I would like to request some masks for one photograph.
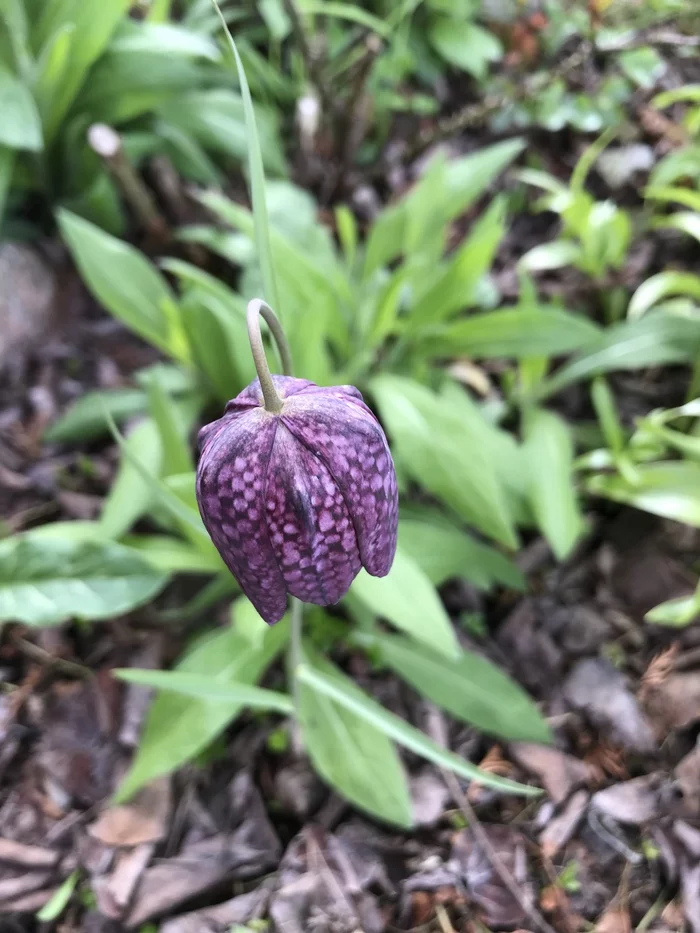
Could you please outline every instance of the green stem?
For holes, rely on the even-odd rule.
[[[260,299],[253,299],[248,303],[246,319],[251,350],[263,396],[265,409],[273,413],[279,413],[282,409],[282,402],[275,389],[264,349],[260,325],[260,316],[266,321],[279,351],[284,375],[292,376],[291,352],[281,324],[269,305]]]
[[[290,637],[288,661],[289,663],[289,675],[291,682],[294,701],[298,709],[298,686],[297,671],[302,660],[302,633],[304,603],[296,597],[292,597],[291,604]]]

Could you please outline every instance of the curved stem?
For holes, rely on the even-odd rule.
[[[284,375],[292,376],[291,352],[281,324],[269,305],[260,299],[253,299],[248,304],[246,317],[248,333],[252,354],[263,396],[265,409],[274,413],[279,413],[282,409],[282,402],[275,389],[263,345],[260,324],[260,316],[266,321],[279,351]]]

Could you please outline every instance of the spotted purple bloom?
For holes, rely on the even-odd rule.
[[[202,519],[219,553],[261,616],[272,625],[286,612],[287,593],[320,606],[335,603],[344,595],[362,566],[375,577],[388,574],[395,556],[398,518],[398,494],[392,458],[382,429],[357,389],[351,386],[324,388],[303,379],[274,375],[274,386],[284,405],[280,414],[266,411],[257,379],[228,403],[222,418],[202,428],[199,435],[200,459],[197,472],[197,499]]]

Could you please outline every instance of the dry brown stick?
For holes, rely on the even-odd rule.
[[[440,768],[441,773],[451,795],[458,805],[469,826],[477,844],[483,852],[494,870],[509,892],[528,918],[541,933],[557,933],[536,908],[527,901],[513,875],[505,865],[489,839],[467,797],[463,792],[455,775],[446,769]],[[443,747],[447,747],[446,735],[444,727],[444,718],[436,709],[430,719],[430,731],[434,740]]]
[[[30,868],[39,869],[52,868],[57,865],[60,858],[60,853],[53,850],[31,845],[0,837],[0,862],[5,862],[17,864]]]
[[[326,116],[332,115],[333,110],[333,101],[329,93],[327,83],[323,78],[317,60],[309,43],[303,23],[298,9],[295,0],[283,0],[284,9],[289,18],[293,36],[300,50],[307,73],[319,96]]]
[[[170,237],[168,226],[147,187],[141,179],[125,153],[120,135],[112,127],[102,123],[97,123],[90,126],[88,133],[88,143],[93,150],[104,162],[120,188],[126,200],[143,226],[151,235],[160,240],[166,240]]]
[[[31,660],[41,665],[81,679],[89,679],[93,676],[90,669],[76,662],[55,656],[41,647],[32,643],[21,637],[17,636],[12,639],[13,646]]]

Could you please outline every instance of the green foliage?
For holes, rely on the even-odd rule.
[[[46,207],[62,204],[115,232],[122,230],[123,218],[119,193],[112,178],[88,144],[87,131],[92,124],[107,123],[121,132],[127,157],[138,164],[145,156],[166,154],[181,173],[197,181],[217,182],[222,178],[218,167],[245,158],[246,144],[241,96],[231,87],[230,76],[215,40],[205,29],[170,21],[166,5],[156,18],[140,20],[129,17],[129,0],[58,0],[35,9],[32,0],[6,0],[0,7],[0,108],[3,114],[0,141],[5,158],[0,163],[0,206],[6,200],[4,188],[12,190],[18,208],[28,195],[43,197]],[[274,112],[261,107],[259,114],[268,170],[278,175],[286,172]],[[15,160],[11,155],[24,151],[36,154],[32,160]]]

